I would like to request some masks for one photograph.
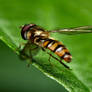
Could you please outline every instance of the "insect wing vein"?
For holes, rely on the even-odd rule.
[[[68,28],[57,30],[48,31],[54,33],[58,32],[64,34],[70,35],[77,34],[90,33],[92,33],[92,26],[82,26],[80,27],[72,28]]]

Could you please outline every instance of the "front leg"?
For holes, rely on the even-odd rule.
[[[27,42],[29,43],[23,44],[25,43],[19,45],[19,49],[18,47],[19,53],[19,57],[23,60],[31,58],[30,57],[30,55],[26,52],[29,52],[29,48],[31,44],[32,43]],[[24,44],[24,47],[21,49],[21,48]]]
[[[20,48],[19,51],[19,57],[23,60],[27,60],[28,58],[28,62],[27,66],[29,67],[31,63],[32,65],[32,59],[33,55],[32,57],[32,51],[37,49],[39,47],[37,46],[33,48],[31,47],[33,47],[33,43],[29,42],[25,44],[23,44],[24,46],[22,50],[21,48],[21,44],[19,48]]]

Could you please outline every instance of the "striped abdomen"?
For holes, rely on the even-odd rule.
[[[63,59],[67,62],[70,62],[72,57],[70,53],[66,47],[60,42],[52,39],[46,39],[43,43],[43,47],[47,48],[52,51],[62,59]]]

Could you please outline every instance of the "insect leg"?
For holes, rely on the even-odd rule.
[[[20,44],[18,48],[17,49],[17,50],[19,53],[21,59],[26,59],[30,58],[31,53],[29,53],[33,50],[37,49],[39,47],[36,46],[35,48],[31,48],[31,47],[33,43],[31,42],[27,42],[26,44],[24,43]],[[21,50],[22,45],[24,45],[24,46]]]
[[[29,48],[29,43],[27,43],[22,45],[25,45],[23,48],[23,49],[21,49],[22,44],[20,44],[18,49],[19,49],[19,55],[21,59],[25,60],[25,59],[29,59],[31,57],[27,54],[27,52]],[[21,50],[20,49],[21,49]]]
[[[42,47],[40,48],[44,51],[47,51]]]
[[[48,55],[49,53],[50,57],[52,57],[61,63],[65,68],[70,69],[70,67],[65,64],[60,60],[48,52],[47,53],[46,51],[43,47],[42,50],[46,52]]]
[[[49,61],[52,66],[53,66],[50,59],[51,59],[51,58],[50,54],[48,60]],[[46,51],[42,46],[41,48],[45,53]]]
[[[29,61],[28,62],[27,66],[29,67],[31,63],[32,65],[32,51],[38,48],[38,47],[33,48],[29,48],[33,45],[31,44],[33,43],[30,42],[26,43],[22,50],[19,51],[19,57],[24,60],[29,59],[27,60],[31,60]],[[21,48],[21,45],[18,47]],[[24,45],[24,44],[23,43],[23,45]]]
[[[32,65],[32,51],[37,49],[38,47],[39,46],[36,47],[31,49],[31,47],[29,51],[30,56],[29,60],[30,58],[30,60],[27,65],[29,68],[31,63]]]
[[[51,54],[47,52],[47,54],[48,54],[52,57],[58,61],[65,67],[69,69],[71,68],[62,62],[62,61],[55,57]]]
[[[30,51],[30,54],[29,59],[30,59],[27,65],[27,67],[30,67],[30,64],[32,64],[32,55]]]

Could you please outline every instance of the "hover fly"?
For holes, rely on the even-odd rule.
[[[85,26],[73,28],[68,28],[57,30],[47,31],[42,28],[39,26],[35,24],[28,24],[24,25],[21,29],[21,35],[24,40],[29,40],[27,41],[33,44],[37,45],[37,47],[41,47],[43,51],[47,51],[45,50],[48,49],[54,53],[58,56],[59,56],[59,59],[54,56],[51,54],[47,52],[47,54],[48,54],[52,57],[58,61],[67,68],[69,69],[69,67],[65,64],[61,61],[64,60],[68,63],[71,62],[72,58],[72,56],[68,49],[67,49],[63,43],[57,40],[54,40],[56,39],[50,37],[50,33],[52,32],[53,33],[59,32],[59,33],[71,35],[74,34],[88,33],[92,33],[92,26]],[[25,45],[24,49],[26,47]]]

